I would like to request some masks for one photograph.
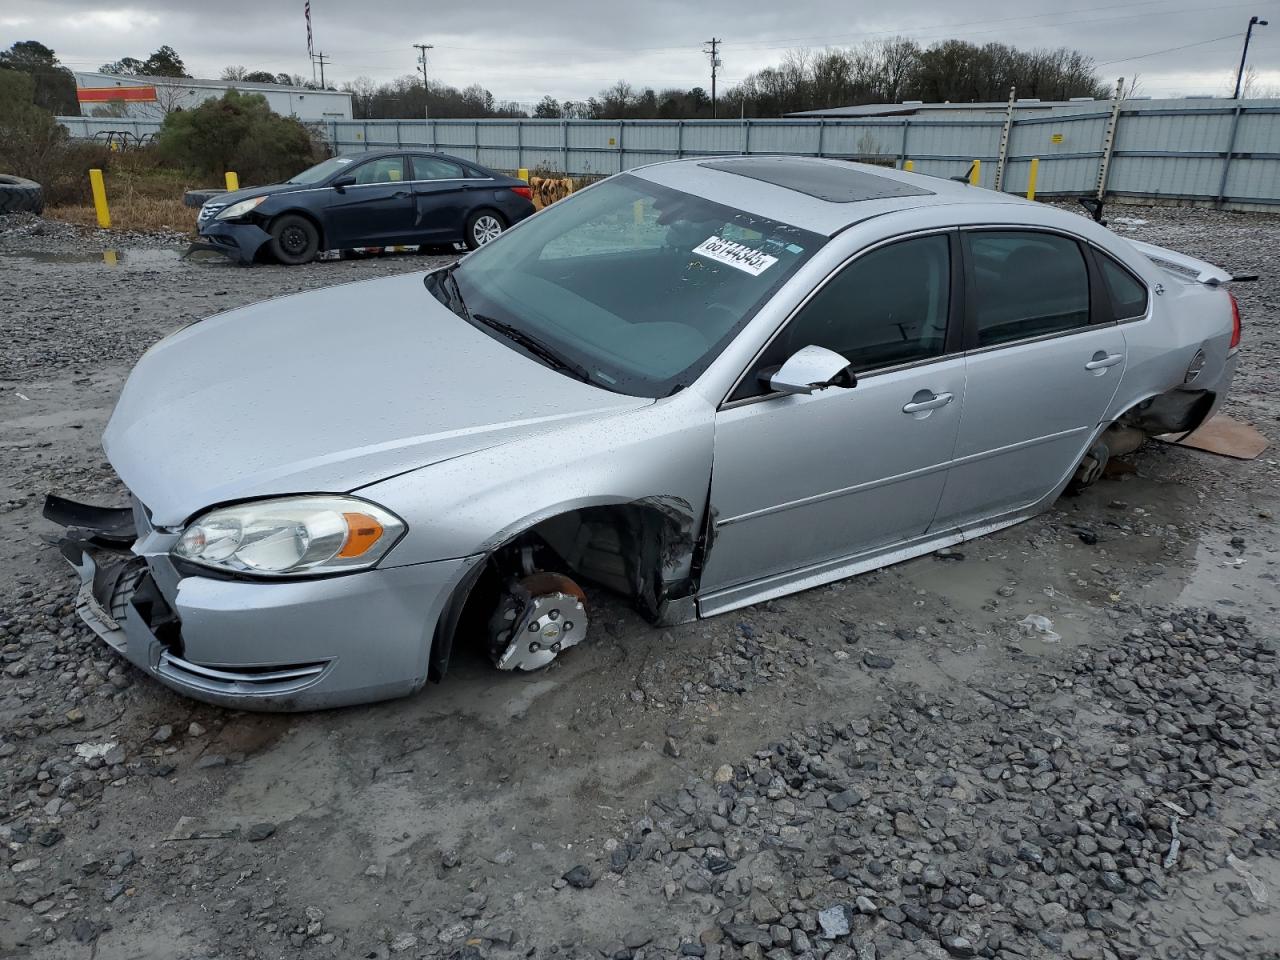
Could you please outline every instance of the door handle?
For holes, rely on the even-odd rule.
[[[903,406],[902,411],[906,414],[912,415],[921,413],[926,414],[931,411],[949,404],[953,399],[953,393],[943,393],[934,395],[927,391],[922,391],[916,394],[919,399],[915,399]]]
[[[393,194],[393,197],[398,198],[406,198],[412,195],[407,191],[398,191]]]
[[[1085,364],[1085,369],[1092,371],[1105,369],[1123,362],[1123,355],[1117,354],[1112,354],[1108,355],[1100,351],[1094,355],[1093,359]]]

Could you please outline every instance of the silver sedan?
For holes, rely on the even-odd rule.
[[[62,551],[83,576],[79,612],[109,644],[161,682],[196,698],[237,707],[305,710],[407,695],[443,676],[456,643],[479,643],[501,670],[541,668],[591,632],[587,583],[620,592],[656,624],[707,617],[923,554],[1028,519],[1152,434],[1195,429],[1220,405],[1233,375],[1241,327],[1223,270],[1166,250],[1127,241],[1080,215],[954,182],[844,162],[782,157],[736,157],[660,163],[610,178],[550,207],[459,262],[438,271],[333,287],[237,309],[197,323],[155,344],[133,370],[104,435],[105,453],[134,498],[127,508],[90,507],[51,496],[46,514],[70,528]]]

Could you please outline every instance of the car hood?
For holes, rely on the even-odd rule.
[[[511,438],[650,404],[652,400],[615,394],[558,373],[459,318],[425,290],[421,272],[398,277],[354,283],[281,298],[238,309],[195,323],[158,342],[141,358],[129,378],[102,438],[107,457],[129,489],[149,508],[156,526],[176,526],[208,506],[248,498],[305,492],[347,492],[388,477],[499,444]]]
[[[221,209],[238,202],[253,198],[303,190],[318,185],[309,185],[285,183],[242,188],[238,190],[216,194],[209,202],[217,204]]]

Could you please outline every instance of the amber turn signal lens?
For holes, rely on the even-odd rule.
[[[347,538],[337,557],[345,559],[355,558],[364,554],[376,544],[383,534],[384,528],[376,519],[366,514],[346,511],[343,515],[348,528]]]

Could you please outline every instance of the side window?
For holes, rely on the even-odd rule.
[[[979,346],[989,346],[1084,327],[1090,323],[1090,296],[1088,272],[1082,251],[1074,240],[1058,235],[1025,231],[972,231],[967,238],[972,283],[969,299]]]
[[[404,157],[388,157],[367,162],[357,167],[353,172],[357,185],[376,184],[397,182],[408,179],[405,175],[404,164]]]
[[[422,180],[435,180],[464,179],[470,175],[460,166],[450,162],[431,157],[415,156],[413,160],[413,167],[415,179]]]
[[[1147,308],[1148,295],[1146,285],[1115,260],[1100,250],[1095,249],[1095,258],[1101,270],[1113,309],[1115,318],[1119,320],[1136,318],[1144,315]]]
[[[828,281],[790,322],[768,348],[752,375],[744,380],[733,399],[757,395],[767,391],[756,374],[771,367],[777,367],[797,350],[810,345],[822,346],[843,355],[858,372],[941,356],[944,352],[950,297],[950,255],[948,235],[940,234],[896,242],[861,256]]]

